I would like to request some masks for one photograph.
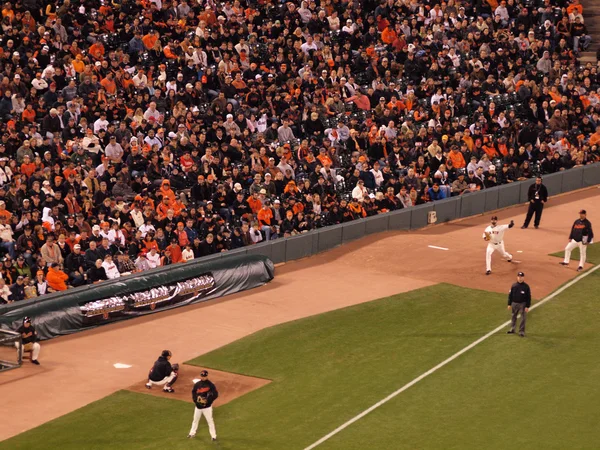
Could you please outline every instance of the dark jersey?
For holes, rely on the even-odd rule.
[[[160,381],[169,376],[172,371],[172,367],[169,361],[164,357],[160,356],[154,364],[149,376],[150,380],[155,381]]]
[[[31,324],[29,327],[25,327],[25,325],[21,325],[17,330],[17,332],[21,334],[23,344],[27,344],[35,342],[37,339],[35,328]]]
[[[591,243],[593,240],[593,234],[592,225],[590,221],[586,219],[577,219],[574,223],[572,227],[569,239],[575,240],[576,242],[580,242],[584,241],[584,237],[586,238],[584,243]]]
[[[531,304],[531,292],[530,288],[528,284],[524,282],[515,282],[512,286],[509,292],[508,299],[508,305],[511,305],[513,303],[525,303],[527,308],[529,308]]]
[[[201,380],[193,385],[192,394],[193,400],[197,408],[201,409],[210,407],[214,401],[218,398],[218,392],[215,385],[211,381],[207,380]],[[200,403],[200,399],[205,399],[207,403]]]
[[[528,197],[529,201],[533,201],[536,203],[542,202],[547,202],[548,196],[547,188],[542,184],[538,185],[534,184],[529,187],[528,193]]]

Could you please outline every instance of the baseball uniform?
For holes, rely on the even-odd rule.
[[[512,226],[509,225],[489,225],[485,230],[483,234],[484,239],[489,233],[490,239],[486,251],[486,271],[491,272],[491,261],[492,255],[495,251],[499,251],[509,262],[513,259],[512,255],[506,252],[503,240],[504,233]]]
[[[579,246],[580,254],[580,258],[578,270],[582,270],[586,261],[587,245],[593,243],[593,236],[594,238],[591,222],[586,218],[580,219],[575,221],[572,227],[568,243],[565,249],[565,256],[562,265],[568,265],[570,260],[572,250]],[[579,214],[585,214],[584,209]]]

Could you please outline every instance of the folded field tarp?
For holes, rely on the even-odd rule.
[[[274,278],[274,265],[270,259],[261,255],[232,255],[222,257],[208,258],[160,268],[115,280],[106,281],[99,284],[72,289],[30,300],[0,306],[0,328],[15,330],[21,324],[24,316],[31,317],[40,339],[48,339],[61,335],[65,335],[101,325],[217,298],[263,285]]]

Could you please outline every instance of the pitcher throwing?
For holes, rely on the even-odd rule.
[[[515,225],[513,220],[507,225],[497,225],[498,220],[497,216],[492,216],[491,223],[485,230],[483,234],[483,239],[489,243],[486,250],[486,275],[491,275],[491,261],[492,255],[495,251],[499,251],[503,257],[507,258],[508,263],[512,261],[512,255],[506,252],[503,240],[504,232]]]

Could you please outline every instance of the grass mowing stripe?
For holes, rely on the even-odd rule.
[[[354,417],[338,427],[331,432],[304,449],[305,450],[311,450],[322,444],[371,412],[388,402],[436,371],[448,364],[460,356],[503,329],[511,322],[507,321],[461,350],[426,372],[414,379],[386,397]],[[530,311],[540,306],[554,298],[579,281],[594,272],[600,268],[599,264],[580,275],[532,306]]]

